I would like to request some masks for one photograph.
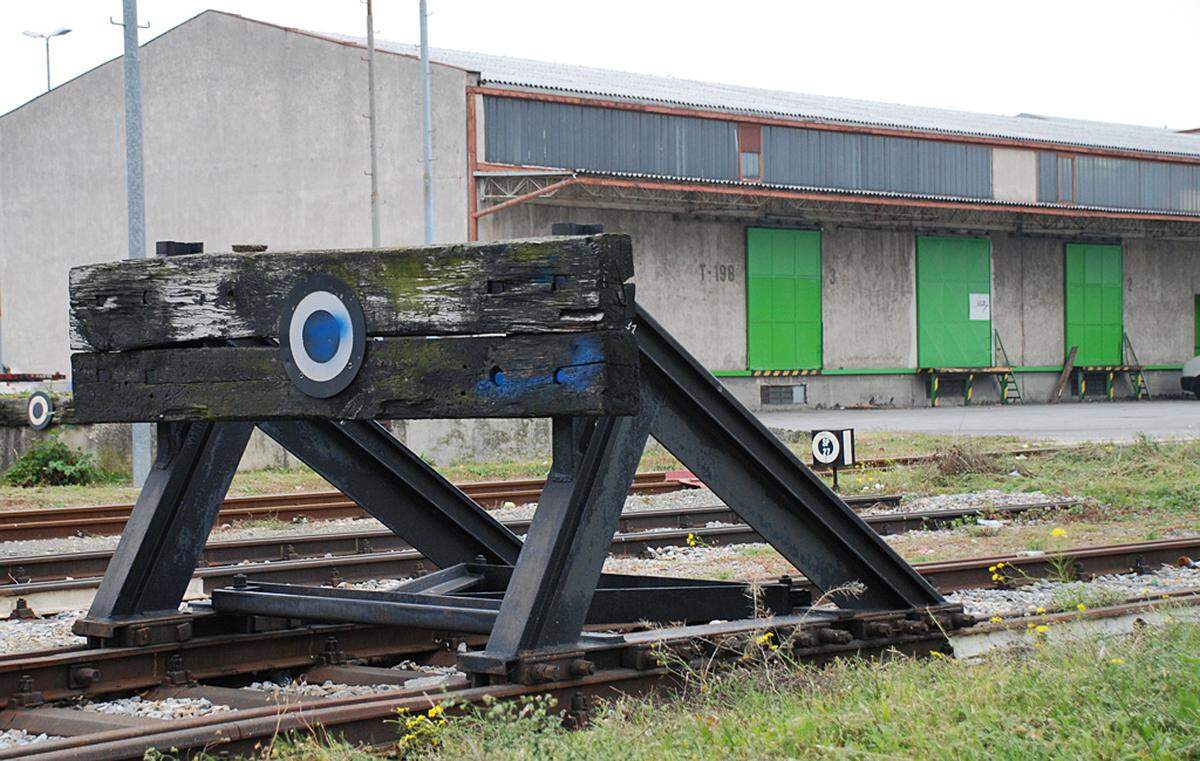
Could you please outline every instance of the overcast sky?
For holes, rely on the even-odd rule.
[[[697,0],[429,0],[431,45],[436,46],[786,90],[1003,114],[1024,112],[1184,129],[1200,127],[1200,99],[1197,95],[1200,0],[1054,0],[997,2],[741,0],[720,2]],[[52,83],[56,85],[121,53],[121,28],[109,24],[109,15],[120,21],[121,0],[0,1],[0,114],[8,111],[45,90],[44,43],[21,35],[26,29],[44,33],[68,26],[74,31],[52,41]],[[309,30],[365,35],[365,4],[360,0],[140,0],[139,15],[151,27],[140,34],[143,43],[209,7]],[[375,0],[376,34],[387,40],[417,42],[417,0]]]

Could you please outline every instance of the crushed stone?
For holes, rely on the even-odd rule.
[[[35,735],[21,729],[7,729],[0,732],[0,749],[10,748],[10,747],[30,745],[50,740],[63,739],[59,736],[51,735],[44,733]]]
[[[965,612],[983,618],[1033,615],[1071,609],[1081,602],[1092,607],[1100,603],[1111,604],[1130,598],[1152,597],[1200,587],[1200,569],[1164,565],[1155,571],[1143,574],[1130,573],[1101,576],[1089,582],[1076,581],[1066,582],[1042,579],[1010,589],[967,589],[946,594],[947,601],[962,603]]]
[[[75,707],[79,710],[90,711],[103,714],[133,716],[167,720],[177,720],[200,717],[232,710],[229,706],[211,703],[207,698],[167,698],[159,700],[148,700],[136,695],[131,697],[99,702],[86,702]]]

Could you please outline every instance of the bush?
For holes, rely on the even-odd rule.
[[[102,480],[106,473],[95,463],[91,455],[70,447],[57,438],[48,438],[38,442],[18,459],[4,474],[5,481],[11,486],[24,487],[70,485],[87,485]]]

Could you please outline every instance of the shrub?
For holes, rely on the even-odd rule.
[[[4,474],[5,481],[10,485],[20,487],[71,485],[87,485],[103,479],[105,472],[95,464],[91,455],[70,447],[57,438],[48,438],[38,442],[18,459]]]

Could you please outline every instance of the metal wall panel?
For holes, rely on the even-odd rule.
[[[1054,203],[1057,199],[1057,157],[1055,153],[1049,152],[1037,152],[1037,202]]]
[[[992,198],[992,155],[989,147],[933,140],[923,140],[784,127],[765,127],[763,131],[764,181],[779,184],[981,198]]]
[[[508,98],[485,97],[485,159],[490,162],[563,168],[646,173],[666,176],[729,180],[738,180],[736,124],[732,122]]]
[[[1154,211],[1200,212],[1200,166],[1141,160],[1082,155],[1073,156],[1040,151],[1037,156],[1038,186],[1038,202],[1072,201],[1078,205]],[[1071,178],[1067,173],[1074,173],[1074,196],[1070,198]],[[1067,194],[1060,198],[1058,190],[1060,183]]]

